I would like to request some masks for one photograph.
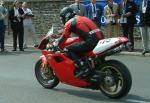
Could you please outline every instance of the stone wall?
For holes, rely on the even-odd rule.
[[[45,34],[52,25],[57,28],[61,26],[61,23],[59,17],[59,13],[62,8],[74,2],[71,0],[30,0],[30,1],[28,0],[29,7],[30,7],[33,12],[33,13],[35,16],[33,20],[35,25],[37,35],[38,34]],[[11,6],[12,2],[10,1],[6,1],[6,6],[8,9],[12,7]],[[11,33],[10,27],[7,27],[10,29],[7,29],[9,35],[10,32]],[[9,26],[9,21],[8,24]]]

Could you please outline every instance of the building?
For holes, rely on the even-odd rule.
[[[35,14],[34,21],[35,26],[36,30],[36,33],[39,34],[43,34],[47,33],[48,29],[53,25],[56,27],[60,27],[61,21],[60,23],[59,13],[62,8],[66,6],[71,4],[74,0],[19,0],[20,2],[27,1],[29,5],[30,8],[31,6],[31,11],[32,9],[34,16]],[[12,4],[14,0],[5,0],[7,9],[10,9],[12,6]],[[7,31],[9,35],[11,32],[9,22],[8,23],[8,27]]]

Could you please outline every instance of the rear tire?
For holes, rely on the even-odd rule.
[[[59,81],[55,74],[53,70],[50,66],[48,62],[47,65],[47,66],[43,68],[42,65],[42,61],[40,60],[38,60],[35,66],[35,74],[36,78],[38,81],[44,88],[51,89],[55,87],[59,84]]]
[[[104,73],[104,78],[103,78],[101,83],[100,85],[100,89],[104,95],[105,95],[110,98],[114,99],[118,99],[123,97],[127,95],[131,88],[132,82],[131,74],[130,73],[127,67],[122,63],[116,60],[108,60],[110,61],[106,61],[102,66],[100,71],[103,73]]]

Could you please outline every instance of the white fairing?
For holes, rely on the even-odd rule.
[[[120,39],[118,38],[107,38],[109,39],[104,39],[99,41],[96,47],[94,48],[93,53],[95,54],[99,54],[111,48],[117,44],[118,44]]]

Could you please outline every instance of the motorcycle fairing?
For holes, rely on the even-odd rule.
[[[85,53],[84,55],[89,56],[93,56],[94,58],[97,54],[101,54],[104,53],[104,52],[116,47],[117,46],[124,43],[128,41],[128,39],[124,37],[118,37],[116,38],[109,38],[100,40],[97,45],[93,50],[93,51]],[[64,42],[63,48],[71,44],[82,41],[79,37],[75,37],[71,38],[68,38],[65,43]]]
[[[128,39],[124,37],[120,37],[116,38],[111,38],[100,40],[95,48],[94,47],[93,53],[96,54],[100,54],[115,47],[128,41]]]
[[[78,37],[70,37],[72,38],[68,38],[65,42],[66,43],[62,44],[60,48],[62,48],[62,49],[66,47],[67,46],[72,45],[70,44],[76,43],[82,41],[82,39]]]
[[[75,66],[73,61],[67,57],[62,53],[55,54],[51,52],[47,51],[42,51],[43,55],[45,55],[45,57],[49,63],[51,68],[55,71],[56,76],[58,77],[60,81],[66,84],[68,84],[74,86],[81,87],[85,87],[90,86],[90,84],[83,80],[79,79],[74,76]],[[57,59],[60,58],[59,60]]]

